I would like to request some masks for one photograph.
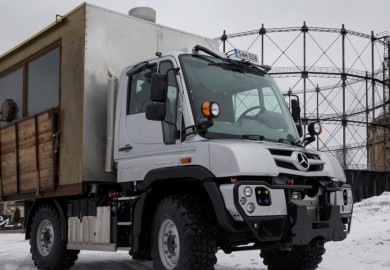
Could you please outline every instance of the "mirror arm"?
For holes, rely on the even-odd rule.
[[[166,71],[167,81],[168,79],[168,74],[170,71],[174,71],[175,75],[179,75],[178,74],[180,70],[180,67],[176,68],[171,68]]]
[[[315,141],[316,139],[314,135],[310,135],[309,137],[304,138],[302,142],[302,146],[305,147],[309,144]]]
[[[213,120],[211,119],[208,120],[203,122],[199,124],[186,127],[184,130],[184,131],[185,137],[191,135],[196,134],[200,134],[198,133],[203,132],[205,131],[214,124]],[[193,129],[193,131],[189,133],[185,133],[188,129]]]

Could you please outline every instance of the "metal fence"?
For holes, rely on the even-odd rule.
[[[358,202],[363,199],[382,194],[385,191],[390,191],[390,183],[389,178],[390,180],[390,174],[385,172],[376,171],[360,170],[346,170],[345,172],[347,179],[347,183],[352,186],[354,202]]]
[[[378,119],[390,119],[390,95],[389,91],[390,81],[390,36],[388,32],[376,34],[372,33],[366,34],[349,30],[343,25],[339,28],[310,27],[304,23],[301,27],[268,28],[263,25],[259,29],[233,34],[225,33],[217,38],[220,42],[223,51],[230,55],[233,48],[239,48],[259,55],[259,63],[271,66],[270,74],[275,78],[284,93],[291,93],[300,97],[302,110],[301,117],[304,125],[311,121],[319,121],[323,126],[323,134],[318,137],[317,143],[310,146],[322,151],[328,151],[338,158],[345,170],[352,170],[363,167],[375,170],[390,170],[390,148],[388,144],[390,131],[388,121],[378,121]]]

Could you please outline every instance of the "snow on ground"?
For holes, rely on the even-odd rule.
[[[326,244],[326,252],[323,260],[318,269],[329,270],[343,270],[347,269],[362,270],[390,270],[390,192],[386,192],[379,196],[370,198],[358,203],[354,204],[354,211],[351,234],[343,242],[334,242]],[[132,260],[128,253],[124,251],[113,253],[82,251],[79,256],[79,259],[73,269],[116,270],[153,270],[152,262],[141,262]],[[0,233],[0,270],[24,270],[35,269],[29,251],[29,246],[28,241],[24,240],[24,235],[20,233],[3,233]],[[264,270],[267,268],[262,264],[257,251],[248,251],[246,252],[238,252],[227,255],[222,252],[217,253],[218,263],[214,269],[218,270]]]
[[[373,270],[390,269],[390,192],[385,192],[380,196],[373,197],[354,204],[351,233],[344,242],[333,242],[326,244],[326,252],[323,262],[318,269],[343,269],[366,270]]]

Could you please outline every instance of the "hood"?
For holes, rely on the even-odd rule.
[[[262,141],[254,141],[244,140],[240,141],[223,139],[224,140],[210,140],[209,143],[210,168],[213,174],[217,177],[244,176],[277,176],[282,173],[284,174],[311,177],[316,177],[323,176],[333,178],[339,181],[345,181],[345,174],[337,160],[330,154],[279,143],[274,143]],[[299,165],[302,155],[297,155],[301,153],[307,158],[308,166],[306,167]]]

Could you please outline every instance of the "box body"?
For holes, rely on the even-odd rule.
[[[11,97],[16,101],[18,110],[16,119],[10,123],[3,123],[0,132],[0,143],[5,129],[11,130],[10,126],[36,125],[34,124],[21,124],[30,119],[35,119],[37,115],[50,114],[53,125],[50,132],[59,136],[50,136],[51,149],[45,149],[52,160],[50,168],[39,167],[34,164],[40,161],[35,152],[31,150],[30,166],[24,165],[22,159],[14,158],[14,179],[4,181],[3,165],[9,161],[7,157],[1,153],[2,166],[1,171],[0,195],[3,200],[36,197],[45,197],[75,195],[83,193],[83,183],[116,182],[116,173],[106,173],[104,167],[106,139],[108,69],[114,71],[118,77],[126,66],[155,57],[155,52],[166,52],[178,50],[198,44],[218,50],[218,43],[213,40],[169,28],[126,15],[117,13],[88,4],[82,4],[39,33],[0,57],[0,105],[8,98],[11,92],[3,89],[22,88],[20,97]],[[54,77],[43,84],[44,91],[58,91],[58,94],[44,94],[40,97],[33,93],[34,85],[41,85],[45,78],[40,77],[34,78],[34,71]],[[34,175],[38,175],[43,168],[53,172],[43,185]],[[43,104],[48,103],[43,111],[33,111],[30,107],[41,107],[34,98]],[[20,179],[22,166],[27,167],[23,172],[31,173],[29,179]],[[26,135],[24,139],[33,141],[39,131]],[[21,155],[16,147],[5,154]],[[55,64],[58,60],[58,74],[54,74],[57,67],[49,68],[50,64]],[[39,139],[38,146],[33,143],[31,147],[39,150]],[[41,125],[38,120],[37,125]]]

